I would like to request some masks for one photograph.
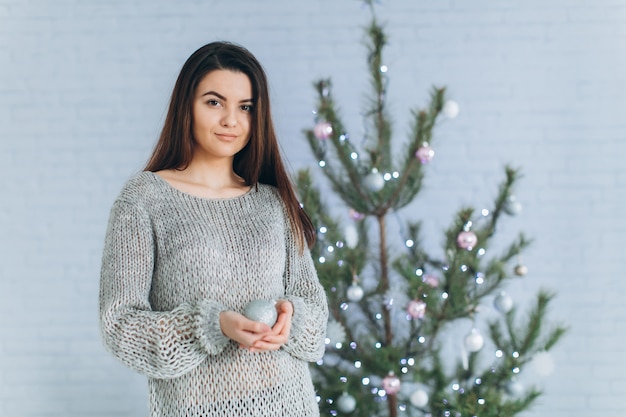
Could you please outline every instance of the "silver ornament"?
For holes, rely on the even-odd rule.
[[[383,175],[376,170],[374,170],[364,178],[364,183],[367,188],[371,191],[376,192],[381,190],[384,188],[385,182]]]
[[[343,413],[351,413],[355,410],[356,406],[356,399],[348,393],[344,393],[337,399],[336,403],[338,410]]]
[[[505,314],[509,312],[513,307],[513,301],[511,297],[507,294],[505,292],[501,292],[494,300],[494,307],[500,312]]]
[[[452,119],[456,118],[459,112],[459,106],[456,102],[452,100],[447,100],[442,109],[442,112],[446,118]]]
[[[276,301],[272,300],[254,300],[247,304],[244,310],[243,314],[251,320],[259,322],[266,324],[271,327],[275,324],[277,320]]]
[[[349,301],[355,302],[359,302],[363,297],[364,295],[364,291],[362,287],[355,283],[354,283],[349,286],[347,290],[346,295]]]
[[[515,266],[514,271],[515,275],[519,276],[523,276],[527,274],[528,270],[528,269],[525,265],[519,264]]]
[[[466,336],[464,340],[464,345],[468,352],[477,352],[483,348],[484,342],[483,336],[480,333],[476,328],[473,328]]]
[[[411,394],[410,399],[411,404],[416,407],[420,408],[425,407],[428,403],[429,397],[427,393],[423,390],[421,389],[417,389],[416,391]]]
[[[503,210],[508,214],[511,215],[515,215],[519,214],[522,210],[522,205],[516,199],[514,195],[510,195],[506,200],[503,206]]]

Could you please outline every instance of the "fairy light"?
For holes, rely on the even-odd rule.
[[[486,217],[487,216],[491,213],[490,212],[489,210],[485,208],[486,209],[482,209],[481,212],[482,216]]]
[[[386,173],[383,175],[383,179],[386,181],[387,181],[391,180],[392,176],[390,173]]]
[[[498,358],[502,358],[503,356],[503,351],[498,349],[497,351],[496,349],[495,356]]]
[[[362,385],[367,386],[370,384],[370,379],[368,377],[364,377],[363,379],[362,377]]]
[[[327,228],[325,226],[321,226],[319,229],[319,232],[323,234],[325,234],[327,232]]]
[[[408,248],[412,248],[414,245],[414,241],[410,239],[406,240],[405,244]]]
[[[358,159],[358,154],[356,152],[352,152],[350,155],[351,159],[355,160]]]
[[[415,275],[419,277],[421,277],[423,274],[423,270],[419,268],[415,270]]]
[[[320,160],[318,163],[319,166],[323,168],[326,166],[326,162],[324,160]]]
[[[361,361],[358,361],[358,360],[354,362],[354,367],[358,369],[360,369],[362,365]]]
[[[400,175],[398,171],[394,171],[392,174],[392,176],[394,179],[398,179]]]

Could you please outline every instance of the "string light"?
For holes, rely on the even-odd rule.
[[[323,168],[326,166],[326,162],[324,160],[320,160],[318,163],[319,166]]]

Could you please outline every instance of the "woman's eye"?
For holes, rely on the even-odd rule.
[[[241,109],[246,112],[251,112],[253,108],[253,106],[251,105],[243,105],[242,104]]]
[[[212,100],[212,99],[207,101],[207,104],[211,106],[218,106],[219,104],[220,103],[216,100]]]

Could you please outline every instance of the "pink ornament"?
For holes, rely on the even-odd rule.
[[[474,248],[477,243],[477,238],[476,234],[470,231],[462,231],[457,237],[457,244],[460,248],[470,250]]]
[[[421,300],[411,300],[408,304],[407,309],[407,313],[410,318],[415,319],[420,319],[424,317],[426,310],[426,306],[427,306],[425,302]]]
[[[361,220],[365,218],[365,215],[353,209],[350,209],[349,213],[350,217],[354,220]]]
[[[331,135],[333,131],[332,125],[330,123],[326,122],[320,122],[315,125],[314,130],[314,134],[317,139],[323,140],[328,139]]]
[[[383,379],[382,384],[383,388],[388,395],[394,395],[398,393],[400,389],[401,385],[401,381],[392,371]]]
[[[439,281],[437,277],[433,275],[427,274],[425,274],[422,278],[422,282],[424,282],[424,283],[432,288],[437,288],[439,284]]]
[[[422,164],[426,164],[432,160],[435,154],[434,150],[432,147],[428,146],[422,146],[416,151],[415,155]]]

